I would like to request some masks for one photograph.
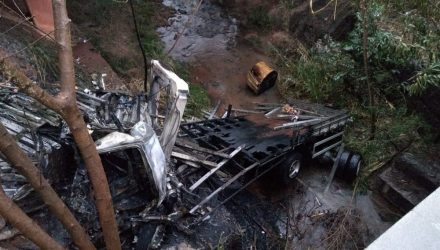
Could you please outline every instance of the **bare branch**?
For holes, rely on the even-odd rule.
[[[67,123],[74,138],[86,166],[94,192],[95,200],[106,248],[110,250],[117,250],[121,249],[120,240],[108,183],[100,157],[96,149],[94,142],[89,133],[85,122],[80,111],[77,106],[75,88],[75,77],[71,44],[70,25],[71,20],[68,18],[67,13],[65,0],[52,0],[55,26],[55,36],[58,44],[59,52],[58,56],[60,69],[61,91],[55,98],[39,87],[8,60],[0,61],[0,71],[3,71],[6,76],[18,86],[20,90],[60,114]]]
[[[70,25],[71,21],[68,17],[66,8],[64,0],[53,0],[53,9],[55,28],[55,38],[59,46],[58,58],[59,62],[61,87],[61,93],[66,96],[69,95],[70,100],[66,100],[72,104],[76,105],[75,100],[76,100],[75,91],[75,79],[73,59],[73,55],[72,51],[71,42]]]
[[[51,95],[41,88],[24,74],[22,71],[18,69],[16,65],[7,58],[0,61],[0,70],[5,78],[12,82],[23,92],[31,97],[32,97],[40,102],[44,105],[52,109],[57,112],[62,112],[60,107],[60,103],[56,99],[56,98]]]
[[[121,250],[121,245],[110,192],[106,175],[99,155],[94,142],[88,131],[86,124],[77,106],[75,90],[75,78],[71,43],[70,24],[71,20],[68,18],[65,0],[52,0],[55,26],[55,35],[56,39],[59,44],[59,63],[61,82],[61,92],[57,97],[58,101],[62,103],[62,116],[67,122],[84,161],[93,187],[96,205],[105,243],[108,250]]]
[[[17,144],[13,137],[9,134],[5,127],[0,122],[0,150],[12,165],[16,169],[23,175],[36,191],[38,191],[44,201],[48,206],[50,210],[61,222],[72,237],[73,242],[81,249],[95,249],[87,234],[71,212],[50,185],[47,180],[43,177],[39,169],[35,167],[31,160],[23,152]]]
[[[5,193],[1,185],[0,186],[0,213],[3,217],[23,234],[27,238],[33,242],[42,249],[65,249],[52,238],[38,225],[19,208]]]

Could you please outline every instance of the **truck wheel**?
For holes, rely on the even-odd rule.
[[[361,163],[361,156],[350,151],[344,151],[341,155],[340,160],[339,158],[338,166],[336,174],[341,178],[347,181],[352,182],[357,176],[359,172]]]
[[[286,158],[281,164],[281,180],[283,180],[283,184],[287,185],[291,183],[293,179],[297,177],[301,168],[302,164],[302,156],[299,152],[294,152],[286,157]]]
[[[359,173],[362,161],[361,156],[358,154],[353,154],[347,166],[346,171],[345,178],[346,180],[351,182],[355,180]]]

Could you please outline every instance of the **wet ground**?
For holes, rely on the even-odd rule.
[[[274,87],[260,96],[255,96],[246,85],[246,76],[250,68],[259,61],[264,61],[273,65],[271,59],[265,55],[247,46],[240,40],[241,36],[238,23],[236,19],[227,15],[220,7],[207,0],[203,1],[198,9],[198,1],[172,0],[164,0],[164,4],[175,9],[175,15],[169,19],[169,26],[158,28],[157,31],[165,45],[166,49],[173,58],[183,61],[189,64],[193,83],[202,84],[207,90],[214,106],[219,99],[222,103],[220,110],[221,112],[230,104],[237,108],[244,108],[253,106],[252,102],[278,102],[280,95],[276,87]]]

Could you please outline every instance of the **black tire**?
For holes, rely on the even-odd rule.
[[[285,185],[289,185],[297,176],[303,164],[303,158],[301,154],[297,152],[293,152],[291,153],[287,153],[287,155],[285,159],[280,165],[280,175],[281,173],[280,180],[281,178],[283,184]]]
[[[362,161],[361,156],[358,154],[353,154],[347,166],[346,167],[345,176],[345,180],[349,181],[351,182],[355,180],[359,173]]]
[[[341,155],[338,162],[338,165],[336,174],[341,177],[344,175],[346,168],[347,165],[349,161],[351,156],[351,152],[349,151],[343,151]]]
[[[337,176],[346,181],[351,182],[358,176],[359,171],[361,163],[361,156],[350,151],[344,151],[341,155],[341,156],[338,162],[337,173],[336,171]]]

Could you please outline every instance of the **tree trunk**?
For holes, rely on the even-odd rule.
[[[70,108],[64,117],[68,125],[84,161],[93,187],[96,205],[99,213],[99,218],[107,249],[120,249],[120,243],[117,225],[116,223],[112,201],[107,178],[99,155],[96,149],[96,146],[88,131],[87,127],[80,112],[76,105]]]
[[[368,61],[368,21],[367,4],[367,0],[361,0],[360,7],[362,15],[363,29],[363,56],[364,72],[366,79],[368,91],[369,99],[370,121],[370,139],[374,139],[375,135],[376,127],[376,120],[375,101],[373,89],[369,74]]]
[[[55,111],[65,119],[70,129],[85,163],[94,192],[101,227],[107,250],[117,250],[121,249],[117,224],[115,218],[111,196],[107,180],[102,163],[93,140],[89,134],[86,125],[80,112],[77,106],[75,88],[75,81],[70,32],[70,20],[67,15],[66,5],[65,0],[52,0],[55,25],[55,38],[59,45],[60,90],[56,97],[49,94],[34,83],[7,59],[0,62],[0,68],[9,80],[15,83],[19,90],[32,97],[49,108]]]
[[[29,217],[5,194],[3,189],[0,184],[0,213],[3,217],[23,234],[27,238],[33,242],[42,249],[51,249],[60,250],[64,249],[61,245],[52,238],[37,224]]]
[[[79,249],[95,249],[87,234],[71,212],[43,176],[39,169],[35,167],[31,160],[26,156],[17,144],[15,140],[8,132],[4,126],[0,123],[0,150],[14,168],[18,170],[41,196],[43,200],[47,205],[52,213],[59,219],[71,236],[74,243]]]
[[[67,122],[84,161],[90,178],[93,189],[101,227],[106,246],[108,250],[117,250],[121,249],[120,240],[108,183],[100,157],[98,153],[94,142],[89,133],[85,122],[77,106],[75,88],[75,80],[70,31],[70,20],[67,15],[66,3],[65,0],[53,0],[53,9],[55,24],[55,36],[56,40],[59,44],[59,62],[61,86],[61,90],[57,97],[62,104],[62,110],[61,115]]]

